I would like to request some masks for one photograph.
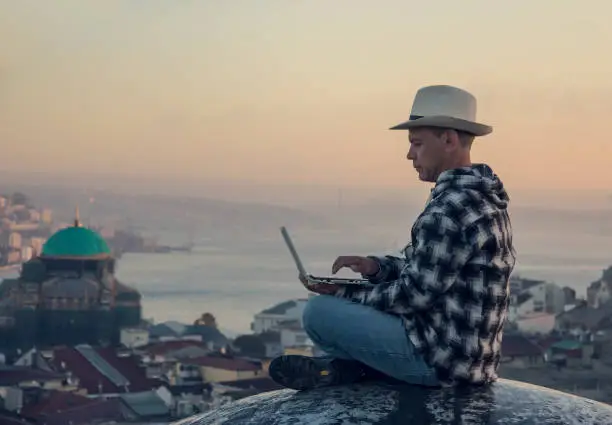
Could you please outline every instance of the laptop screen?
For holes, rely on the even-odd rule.
[[[284,240],[293,258],[297,268],[301,276],[307,276],[305,269],[294,246],[290,236],[286,228],[284,226],[280,228]]]

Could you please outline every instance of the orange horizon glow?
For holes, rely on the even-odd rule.
[[[3,168],[11,170],[29,169],[52,172],[87,173],[115,172],[196,180],[308,183],[327,185],[417,185],[416,175],[406,161],[407,133],[387,129],[407,118],[416,89],[427,84],[453,84],[471,91],[479,101],[479,120],[495,127],[493,134],[474,143],[474,162],[488,162],[510,188],[605,189],[612,187],[612,149],[607,127],[612,111],[612,60],[607,53],[612,31],[608,24],[612,3],[597,0],[584,4],[546,0],[535,2],[492,3],[481,0],[459,3],[449,1],[421,4],[391,0],[378,5],[366,0],[289,2],[274,0],[255,2],[124,2],[116,1],[89,3],[72,0],[49,2],[22,0],[0,4],[0,38],[11,41],[0,46],[0,136]]]

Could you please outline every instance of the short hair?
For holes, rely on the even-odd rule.
[[[454,131],[457,133],[460,143],[465,147],[471,147],[471,146],[476,136],[471,133],[451,128],[433,127],[431,129],[434,134],[439,137],[445,132],[450,131]]]

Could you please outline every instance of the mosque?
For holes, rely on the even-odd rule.
[[[118,345],[121,328],[140,326],[141,320],[141,296],[138,291],[122,283],[114,276],[116,263],[106,242],[98,233],[81,225],[77,212],[74,225],[60,230],[51,236],[44,245],[40,255],[23,264],[20,276],[15,279],[4,279],[0,284],[0,343],[3,348],[29,349],[33,346],[42,347],[83,344],[102,345]]]

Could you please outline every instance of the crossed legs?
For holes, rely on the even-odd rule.
[[[397,316],[387,314],[369,307],[340,298],[326,295],[319,295],[309,300],[304,311],[303,318],[304,329],[315,344],[333,358],[356,361],[395,379],[409,383],[430,386],[438,386],[436,374],[415,351],[414,347],[408,338],[401,319]]]

